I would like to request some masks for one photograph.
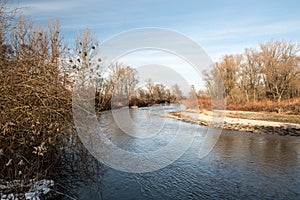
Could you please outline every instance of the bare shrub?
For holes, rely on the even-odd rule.
[[[58,151],[63,141],[62,134],[67,133],[71,120],[71,92],[65,89],[64,85],[68,84],[67,76],[62,73],[62,65],[61,58],[64,52],[64,48],[60,34],[59,23],[50,23],[47,28],[34,26],[32,22],[20,17],[14,27],[11,40],[7,40],[7,44],[2,43],[2,46],[10,46],[10,51],[4,51],[0,56],[0,166],[0,179],[9,180],[13,180],[17,179],[26,180],[34,178],[38,179],[51,176],[57,161]]]
[[[227,109],[230,110],[252,111],[261,112],[274,112],[278,113],[291,114],[298,115],[300,112],[300,99],[298,98],[294,98],[292,99],[286,99],[279,102],[277,100],[263,99],[254,101],[250,101],[245,103],[236,103],[232,101],[228,102],[227,105]]]

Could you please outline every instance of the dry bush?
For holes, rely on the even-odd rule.
[[[198,107],[198,103],[194,100],[196,99],[193,100],[191,98],[183,100],[183,103],[187,109],[197,109]]]
[[[71,93],[63,87],[67,82],[65,74],[62,73],[62,64],[60,60],[63,52],[62,41],[59,32],[59,24],[53,24],[46,28],[40,27],[36,28],[30,23],[22,18],[20,18],[13,33],[14,37],[9,46],[9,51],[5,50],[1,55],[0,62],[0,163],[0,179],[7,180],[13,180],[17,179],[22,180],[47,178],[53,174],[55,165],[58,160],[58,151],[63,142],[62,136],[70,126],[71,118]]]
[[[187,109],[195,109],[195,110],[199,109],[199,111],[216,109],[217,110],[221,109],[234,110],[246,111],[263,112],[273,112],[287,114],[291,114],[295,115],[300,114],[300,98],[296,98],[283,100],[279,102],[274,100],[267,99],[263,99],[255,101],[252,101],[240,103],[236,103],[236,100],[228,100],[225,107],[225,101],[221,99],[219,100],[203,97],[198,97],[198,101],[195,100],[197,99],[187,99],[183,101],[183,102]]]
[[[205,111],[218,110],[222,110],[226,109],[226,103],[225,99],[220,98],[220,99],[215,98],[201,97],[189,99],[184,100],[183,102],[187,109],[191,109],[198,110],[202,112]]]
[[[212,102],[211,98],[199,97],[198,96],[198,100],[199,110],[211,110],[212,108]]]
[[[259,111],[268,112],[272,112],[288,114],[294,114],[296,115],[300,113],[300,98],[292,98],[294,99],[289,99],[283,100],[279,102],[274,100],[265,99],[254,101],[250,101],[246,103],[237,104],[237,103],[232,102],[228,102],[227,107],[228,110],[237,110],[248,111],[252,111],[261,112]]]
[[[187,109],[192,109],[196,110],[200,108],[198,107],[201,107],[200,110],[202,107],[202,104],[199,102],[198,102],[196,98],[190,98],[186,99],[182,101],[183,103]]]

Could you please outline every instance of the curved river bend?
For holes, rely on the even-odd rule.
[[[112,142],[121,148],[129,151],[138,152],[153,151],[165,146],[174,135],[174,127],[182,126],[183,134],[187,134],[196,128],[199,130],[190,148],[177,160],[172,164],[162,169],[153,172],[137,174],[121,172],[103,165],[99,168],[93,167],[97,161],[81,162],[82,169],[89,169],[88,173],[83,170],[72,171],[72,173],[65,172],[65,176],[72,184],[68,186],[70,195],[79,199],[132,200],[142,200],[205,199],[300,199],[300,139],[295,137],[287,137],[228,131],[223,131],[217,143],[209,155],[201,159],[198,158],[200,144],[207,128],[202,126],[178,121],[173,119],[166,119],[159,116],[161,111],[166,112],[180,109],[172,106],[165,106],[158,109],[142,108],[130,110],[132,117],[139,126],[148,128],[146,123],[150,118],[151,122],[160,121],[166,121],[166,126],[155,137],[146,139],[138,139],[124,133],[115,123],[111,111],[103,114],[98,118],[104,134],[108,134]]]

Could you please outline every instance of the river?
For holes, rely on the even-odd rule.
[[[180,121],[183,133],[188,135],[191,130],[199,129],[191,145],[180,158],[173,163],[157,171],[144,173],[131,173],[119,171],[100,163],[93,158],[89,161],[82,161],[80,170],[65,173],[64,178],[69,180],[69,195],[77,199],[131,200],[144,200],[149,199],[153,200],[194,199],[300,199],[300,138],[293,137],[256,134],[243,132],[223,131],[212,151],[203,158],[199,159],[199,146],[203,139],[203,135],[208,128],[201,126]],[[148,115],[151,119],[151,123],[162,121],[167,122],[155,137],[144,139],[136,138],[126,134],[117,126],[111,112],[106,112],[98,118],[104,134],[110,135],[111,141],[121,148],[135,152],[153,151],[166,145],[174,134],[174,127],[178,127],[179,121],[172,119],[165,119],[159,115],[162,111],[167,112],[182,108],[172,106],[163,106],[165,107],[131,109],[130,113],[135,123],[140,123],[138,127],[144,127],[150,131],[146,124]],[[100,166],[94,168],[95,163]]]

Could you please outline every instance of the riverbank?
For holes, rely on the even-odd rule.
[[[239,111],[225,111],[224,113],[225,117],[222,129],[239,131],[246,132],[250,132],[262,134],[274,134],[279,135],[300,136],[300,123],[298,123],[300,120],[298,116],[286,115],[279,114],[273,113],[251,112]],[[202,125],[209,126],[213,117],[217,121],[223,121],[221,117],[210,111],[203,111],[200,113],[195,110],[183,110],[185,111],[172,112],[164,114],[163,116],[180,120],[187,122],[194,123]]]

